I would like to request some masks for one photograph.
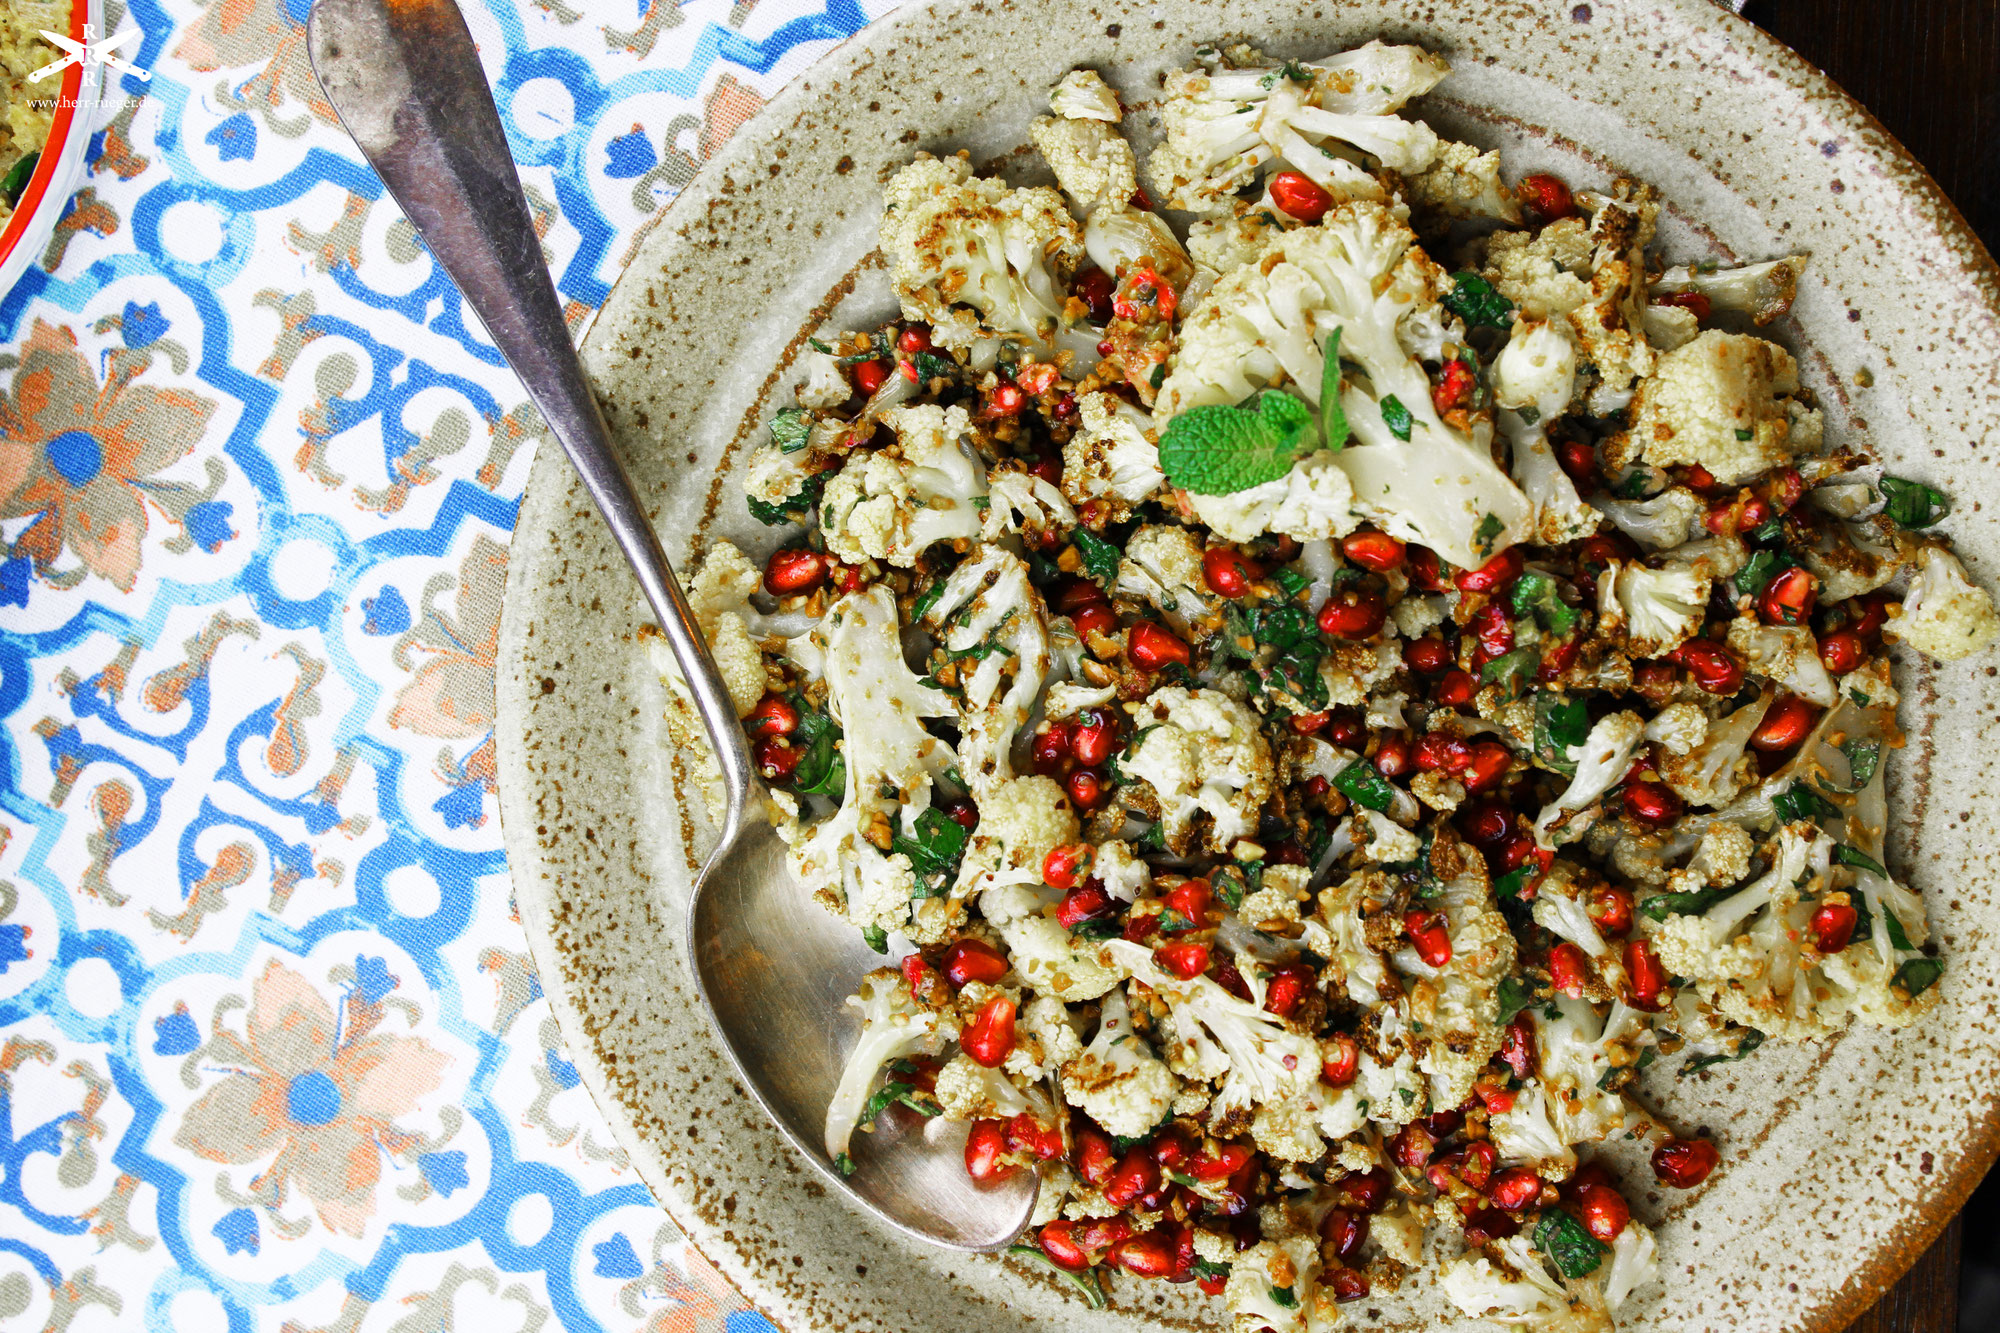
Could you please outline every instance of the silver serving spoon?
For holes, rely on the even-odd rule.
[[[889,1126],[853,1136],[853,1175],[842,1177],[823,1148],[822,1122],[859,1024],[844,1000],[882,959],[808,897],[783,864],[782,846],[765,820],[751,817],[754,772],[746,741],[724,685],[610,436],[569,337],[471,34],[452,0],[317,0],[307,27],[311,62],[331,105],[437,260],[458,286],[567,453],[629,562],[674,652],[719,759],[728,801],[722,837],[696,884],[689,910],[688,950],[698,992],[746,1087],[817,1170],[883,1220],[920,1240],[962,1250],[996,1250],[1013,1241],[1030,1217],[1039,1182],[1031,1171],[989,1187],[972,1182],[963,1169],[963,1126]]]

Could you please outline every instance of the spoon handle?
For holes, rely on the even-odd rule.
[[[724,683],[612,440],[571,341],[472,36],[453,0],[318,0],[309,17],[308,44],[312,66],[332,107],[428,247],[459,288],[568,455],[634,572],[672,648],[719,759],[728,798],[725,845],[739,829],[753,771],[746,741]]]

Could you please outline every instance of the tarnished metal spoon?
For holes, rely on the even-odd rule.
[[[829,1180],[883,1220],[918,1239],[968,1251],[1005,1247],[1026,1226],[1038,1187],[1032,1171],[988,1187],[972,1181],[963,1170],[963,1126],[889,1126],[853,1137],[853,1175],[836,1172],[823,1147],[822,1120],[859,1024],[844,1001],[867,971],[881,964],[853,928],[835,921],[799,887],[783,862],[782,845],[753,807],[754,769],[730,699],[612,440],[569,337],[471,34],[452,0],[317,0],[308,24],[310,60],[331,105],[437,260],[458,286],[567,453],[631,566],[677,658],[719,760],[729,803],[721,837],[696,884],[689,908],[688,952],[697,990],[744,1083],[795,1147]]]

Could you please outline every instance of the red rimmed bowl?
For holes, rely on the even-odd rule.
[[[59,77],[30,87],[31,95],[58,97],[59,103],[49,135],[32,174],[11,215],[0,228],[0,299],[5,297],[31,265],[38,263],[70,198],[81,183],[103,83],[103,65],[81,61],[62,70]],[[78,43],[101,39],[105,32],[104,0],[72,0],[66,37]]]

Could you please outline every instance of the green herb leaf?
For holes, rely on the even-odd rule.
[[[1320,669],[1322,653],[1316,642],[1303,642],[1284,651],[1265,666],[1259,674],[1259,682],[1266,690],[1285,693],[1295,699],[1309,711],[1318,711],[1329,702],[1329,692],[1326,680]]]
[[[1552,1208],[1544,1212],[1533,1236],[1533,1242],[1565,1278],[1576,1280],[1595,1272],[1611,1249],[1591,1235],[1576,1218],[1561,1210]]]
[[[1482,670],[1481,677],[1485,684],[1508,683],[1526,675],[1536,668],[1540,661],[1540,647],[1526,644],[1488,662]]]
[[[1643,468],[1633,468],[1620,477],[1612,486],[1612,493],[1617,499],[1636,500],[1643,498],[1650,484],[1650,476]]]
[[[1664,921],[1669,915],[1692,915],[1704,912],[1725,896],[1728,890],[1711,888],[1692,892],[1659,894],[1646,897],[1638,903],[1638,909],[1653,921]]]
[[[891,1081],[875,1092],[864,1106],[857,1124],[870,1124],[893,1104],[901,1104],[928,1117],[934,1117],[941,1114],[942,1108],[910,1083]]]
[[[1494,883],[1493,889],[1497,898],[1516,898],[1525,887],[1536,870],[1530,866],[1523,865],[1504,875]]]
[[[1463,271],[1452,275],[1454,286],[1440,301],[1443,306],[1461,319],[1469,328],[1482,326],[1500,329],[1508,328],[1514,305],[1482,277],[1470,271]]]
[[[1210,873],[1210,885],[1217,899],[1233,911],[1240,906],[1248,888],[1245,872],[1234,864],[1220,867]]]
[[[1876,860],[1865,853],[1847,844],[1841,844],[1835,848],[1834,857],[1836,862],[1868,871],[1886,878],[1888,874],[1887,869]]]
[[[1882,745],[1876,741],[1854,738],[1839,746],[1850,762],[1850,786],[1843,790],[1850,792],[1857,791],[1866,786],[1873,780],[1879,767],[1882,753]]]
[[[1231,1266],[1227,1264],[1216,1263],[1198,1257],[1194,1260],[1193,1271],[1197,1278],[1210,1278],[1227,1277],[1231,1271]]]
[[[827,478],[832,475],[830,471],[822,471],[809,478],[799,492],[781,502],[774,504],[755,497],[746,497],[746,504],[752,516],[767,525],[777,525],[797,521],[798,516],[809,514],[819,505]]]
[[[1079,527],[1074,530],[1072,539],[1082,560],[1085,571],[1092,579],[1107,587],[1116,582],[1122,553],[1116,545],[1092,534],[1087,528]]]
[[[1498,989],[1499,1013],[1498,1022],[1503,1025],[1510,1021],[1515,1015],[1535,1002],[1535,994],[1532,985],[1520,978],[1509,976],[1502,979]]]
[[[1292,396],[1273,392],[1265,394],[1257,410],[1214,405],[1195,407],[1173,418],[1162,435],[1159,447],[1160,464],[1170,484],[1199,494],[1214,495],[1230,494],[1278,479],[1290,471],[1301,437],[1311,429],[1309,410]],[[1296,405],[1297,412],[1269,404],[1284,398]]]
[[[1574,776],[1578,765],[1568,754],[1569,749],[1583,744],[1588,737],[1590,725],[1587,707],[1582,700],[1570,700],[1557,693],[1544,690],[1536,694],[1536,711],[1533,735],[1536,757],[1553,770],[1567,776]]]
[[[0,198],[4,198],[10,209],[18,204],[31,180],[39,162],[40,151],[28,153],[16,162],[0,180]]]
[[[1279,1306],[1289,1309],[1296,1308],[1298,1303],[1296,1295],[1291,1287],[1270,1287],[1271,1299]]]
[[[1772,798],[1773,809],[1784,822],[1806,820],[1817,822],[1824,819],[1838,817],[1839,809],[1808,784],[1795,780],[1788,789]]]
[[[940,576],[911,607],[909,614],[909,620],[912,624],[923,621],[940,600],[945,590],[948,579]]]
[[[923,811],[916,819],[913,839],[897,833],[892,839],[892,853],[905,853],[920,876],[949,876],[955,869],[969,837],[967,830],[935,806]]]
[[[1951,512],[1951,502],[1944,493],[1926,484],[1886,475],[1877,483],[1885,498],[1884,513],[1894,522],[1906,529],[1918,529],[1930,526],[1945,518]]]
[[[1941,976],[1945,968],[1943,960],[1921,957],[1905,962],[1892,977],[1892,986],[1899,987],[1913,999],[1929,989]]]
[[[1504,531],[1504,524],[1496,515],[1487,512],[1475,529],[1474,538],[1478,553],[1483,557],[1493,554],[1494,544]]]
[[[802,408],[788,407],[778,412],[770,424],[770,439],[785,453],[795,452],[806,447],[812,428],[811,418]]]
[[[1287,566],[1276,571],[1273,577],[1288,596],[1294,596],[1310,587],[1310,579]]]
[[[1762,1045],[1766,1035],[1760,1030],[1749,1028],[1741,1036],[1737,1050],[1734,1054],[1717,1054],[1699,1057],[1687,1061],[1680,1070],[1678,1076],[1684,1078],[1713,1066],[1743,1060]]]
[[[919,352],[914,359],[914,364],[921,381],[926,384],[937,378],[951,379],[957,371],[957,364],[949,358],[932,352]]]
[[[1795,563],[1789,554],[1781,551],[1761,549],[1754,552],[1734,577],[1733,581],[1738,593],[1748,596],[1756,596],[1776,574]]]
[[[1734,432],[1736,439],[1740,441],[1748,441],[1753,438],[1754,433],[1751,429],[1743,428],[1736,428]]]
[[[806,710],[794,696],[794,705],[800,708],[800,723],[792,738],[793,744],[806,751],[793,773],[792,786],[800,793],[827,795],[839,800],[844,797],[846,773],[845,761],[835,745],[843,734],[826,713]]]
[[[1252,614],[1249,619],[1253,638],[1258,642],[1282,649],[1290,648],[1313,637],[1316,627],[1308,612],[1302,607],[1288,602],[1267,606]]]
[[[1552,576],[1529,570],[1516,580],[1511,595],[1513,608],[1518,615],[1532,615],[1544,630],[1559,637],[1566,635],[1579,619],[1578,611],[1566,603],[1560,595],[1560,585]]]
[[[1161,387],[1166,376],[1166,368],[1163,362],[1154,368],[1149,378],[1149,386],[1156,391]]]
[[[1894,911],[1884,904],[1883,909],[1886,932],[1892,948],[1905,952],[1913,951],[1915,947],[1911,942],[1904,927]]]
[[[1386,812],[1395,801],[1395,790],[1369,762],[1358,759],[1340,771],[1333,780],[1333,786],[1355,803],[1378,812]]]
[[[862,928],[861,932],[868,947],[876,953],[885,955],[888,951],[887,933],[879,926],[870,925]]]
[[[1057,1266],[1038,1245],[1022,1243],[1010,1246],[1007,1253],[1012,1256],[1045,1268],[1074,1287],[1093,1311],[1105,1309],[1106,1297],[1094,1268],[1074,1271]]]
[[[1538,424],[1541,418],[1540,410],[1535,406],[1531,404],[1518,408],[1517,413],[1523,424],[1531,426]]]
[[[810,347],[815,351],[824,354],[831,354],[832,348],[817,338],[809,337],[807,341]]]
[[[1406,442],[1412,438],[1413,419],[1409,410],[1394,394],[1384,396],[1380,403],[1380,410],[1384,423],[1393,435]]]
[[[1341,374],[1338,354],[1342,330],[1336,327],[1325,348],[1320,393],[1320,423],[1322,435],[1321,447],[1337,451],[1344,447],[1350,430],[1340,399]]]
[[[1773,518],[1753,530],[1750,536],[1753,541],[1766,544],[1778,541],[1783,536],[1783,524],[1781,519]]]
[[[844,1177],[852,1176],[856,1168],[851,1156],[846,1153],[840,1153],[833,1160],[833,1164],[837,1172]]]

